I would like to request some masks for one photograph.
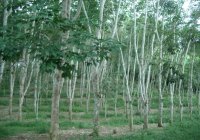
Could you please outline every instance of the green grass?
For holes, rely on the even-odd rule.
[[[176,122],[171,126],[164,128],[164,130],[151,130],[138,132],[134,134],[128,134],[125,136],[116,136],[118,137],[109,136],[96,138],[85,136],[87,135],[75,137],[70,139],[78,140],[76,139],[84,140],[90,139],[105,140],[110,140],[114,139],[119,140],[167,140],[191,140],[194,136],[194,140],[200,140],[200,121],[198,122],[200,119],[195,113],[197,111],[194,106],[194,115],[193,120],[190,120],[188,113],[189,113],[188,108],[184,108],[184,117],[183,115],[184,122],[180,124],[180,119],[179,111],[174,111],[174,119]],[[39,120],[35,122],[35,116],[33,102],[33,94],[27,96],[27,100],[23,107],[23,122],[15,121],[10,120],[12,119],[6,118],[0,119],[0,138],[29,132],[38,134],[43,133],[49,133],[50,123],[49,123],[51,116],[51,94],[50,92],[46,98],[45,92],[39,105]],[[93,101],[92,95],[90,101],[89,112],[85,114],[86,108],[86,103],[85,97],[82,106],[79,101],[80,97],[76,98],[73,103],[73,120],[69,122],[68,117],[67,109],[68,110],[67,98],[64,92],[62,95],[65,98],[61,98],[60,103],[60,129],[66,130],[75,128],[80,129],[92,128],[94,100]],[[115,117],[114,110],[114,98],[107,98],[107,119],[105,119],[104,106],[101,110],[99,119],[100,121],[100,125],[112,127],[128,126],[128,120],[125,115],[122,111],[124,108],[124,100],[120,94],[117,103],[117,109],[121,111]],[[137,102],[135,99],[133,103],[134,113],[133,120],[134,125],[143,125],[143,118],[140,114],[136,112],[137,108]],[[152,96],[151,105],[151,109],[158,109],[158,96]],[[163,111],[163,123],[169,123],[170,113],[169,109],[168,109]],[[9,95],[3,96],[0,99],[0,105],[4,107],[8,106]],[[154,112],[149,114],[149,123],[157,123],[157,113]],[[164,96],[164,106],[165,108],[170,106],[169,95],[167,92]],[[18,107],[19,97],[15,94],[13,102],[13,106]],[[175,107],[178,107],[178,98],[174,97],[174,103]],[[184,106],[187,107],[187,99],[186,96],[183,100]],[[197,105],[197,99],[194,95],[193,100],[194,105]],[[15,113],[19,110],[17,109],[13,111]],[[156,91],[153,95],[157,95]]]
[[[165,130],[155,130],[141,131],[134,134],[130,134],[122,136],[114,136],[96,137],[90,137],[85,135],[83,136],[78,136],[70,138],[72,140],[198,140],[200,139],[200,135],[199,130],[200,130],[200,126],[199,121],[197,125],[195,122],[193,124],[188,122],[184,123],[177,123],[172,126],[170,126],[166,128],[163,129]]]
[[[81,128],[79,129],[84,128],[92,128],[92,126],[93,126],[91,122],[87,122],[75,121],[69,121],[65,120],[65,121],[60,122],[60,128],[63,129],[77,128]]]
[[[9,100],[7,99],[3,100],[1,100],[0,103],[1,106],[8,106],[9,104]]]
[[[92,138],[94,140],[199,140],[200,138],[200,124],[199,117],[195,118],[194,116],[194,119],[183,122],[177,122],[172,125],[172,126],[170,125],[163,129],[158,130],[152,129],[146,131],[142,130],[136,133],[122,136],[108,136],[96,138]],[[89,137],[85,136],[82,137],[78,136],[71,139],[82,140],[92,139]]]
[[[21,122],[17,121],[13,121],[1,122],[0,125],[0,138],[3,137],[5,137],[15,135],[22,133],[24,133],[31,132],[39,134],[43,133],[47,133],[49,131],[50,123],[48,122],[39,120],[39,121],[26,122],[24,121]]]
[[[100,125],[111,126],[121,126],[128,125],[128,119],[127,119],[124,117],[116,117],[114,118],[107,120],[109,121],[103,120],[105,121],[100,122]]]

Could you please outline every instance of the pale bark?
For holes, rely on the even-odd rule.
[[[73,114],[72,110],[73,106],[73,102],[75,91],[76,84],[77,78],[77,72],[76,72],[78,69],[78,60],[75,64],[75,72],[73,72],[72,71],[73,75],[72,79],[69,79],[69,83],[68,87],[69,89],[68,93],[69,105],[68,111],[69,115],[69,120],[72,120],[72,112]],[[72,62],[71,60],[71,64],[74,64],[73,60]]]
[[[4,68],[5,66],[5,61],[2,60],[2,58],[0,58],[0,87],[3,79]]]
[[[60,94],[62,89],[63,81],[62,76],[62,72],[58,70],[56,70],[55,73],[53,83],[53,91],[52,98],[51,115],[51,122],[50,135],[50,139],[53,140],[59,140],[59,108]]]
[[[10,67],[10,90],[9,105],[9,114],[11,118],[12,116],[12,109],[13,111],[12,107],[13,108],[12,102],[13,104],[13,94],[15,82],[16,72],[16,68],[13,62],[12,64],[11,62]]]
[[[120,65],[120,60],[119,58],[118,67],[116,78],[116,88],[117,86],[115,93],[115,105],[114,109],[115,113],[115,116],[117,116],[117,105],[118,97],[118,93],[119,87],[118,89],[119,85],[119,79]]]
[[[38,81],[39,79],[38,85],[39,83],[38,88],[38,93],[36,107],[36,119],[38,119],[39,111],[39,102],[41,102],[40,93],[41,95],[41,87],[42,85],[41,84],[42,80],[41,82],[42,78],[42,76],[40,73],[39,77]]]
[[[83,95],[85,91],[85,84],[86,70],[86,65],[84,61],[83,64],[82,70],[81,74],[82,72],[81,77],[81,81],[80,88],[81,100],[81,104],[82,106],[83,99]]]
[[[68,106],[69,104],[68,110],[68,114],[69,120],[72,120],[72,105],[73,101],[72,92],[72,81],[73,80],[69,79],[69,83],[68,88],[69,88],[68,95]]]
[[[174,120],[174,86],[175,86],[175,83],[170,83],[170,122],[172,124]],[[171,70],[172,71],[172,70]],[[172,73],[172,72],[171,73]]]
[[[82,4],[83,4],[83,0],[79,0],[78,3],[77,11],[73,18],[73,20],[75,20],[80,16]]]
[[[116,14],[114,26],[111,38],[115,38],[114,37],[117,31],[117,27],[119,14],[121,3],[122,0],[119,0],[118,5],[117,13]]]
[[[163,69],[163,65],[162,67],[163,61],[162,63],[163,59],[163,40],[164,36],[162,33],[160,41],[160,53],[159,57],[161,62],[159,64],[159,107],[158,112],[159,110],[158,119],[158,127],[162,127],[163,126],[162,122],[163,114],[163,87],[162,89],[163,81],[162,75]],[[162,25],[162,31],[164,31],[164,21],[161,22],[163,22]],[[157,21],[155,22],[158,22],[158,18]],[[156,29],[157,31],[157,28]]]
[[[106,0],[100,0],[100,7],[99,20],[100,24],[99,22],[99,28],[97,30],[97,34],[96,34],[98,39],[101,39],[102,37],[102,29],[103,21],[104,7]]]
[[[198,91],[198,110],[200,116],[200,88]]]
[[[31,71],[28,78],[28,72],[27,74],[29,63],[30,55],[27,49],[25,49],[23,50],[23,54],[22,61],[23,63],[21,67],[20,74],[20,86],[19,91],[20,95],[19,104],[19,111],[18,118],[21,122],[22,118],[22,108],[24,101],[25,96],[29,88],[32,77],[33,72],[33,68],[35,64],[35,61],[33,61],[31,67]],[[27,83],[25,86],[25,82],[27,82]]]
[[[131,132],[133,128],[133,113],[131,109],[133,109],[132,104],[132,100],[130,90],[129,83],[129,79],[128,75],[126,71],[126,67],[125,65],[123,53],[120,47],[120,51],[122,63],[123,70],[125,79],[126,93],[125,97],[126,99],[126,109],[128,109],[128,105],[130,108],[130,109],[129,115],[130,119],[129,123],[130,129]],[[129,111],[125,111],[127,112]]]
[[[8,19],[9,15],[12,13],[12,9],[11,7],[8,11],[7,7],[9,3],[10,2],[7,0],[3,0],[3,4],[4,8],[3,13],[3,23],[4,35],[6,33],[6,29],[8,24]],[[0,55],[0,87],[1,85],[1,84],[3,77],[4,70],[5,66],[5,62]],[[10,1],[11,3],[12,1],[13,0]]]
[[[62,77],[62,71],[56,69],[55,72],[54,79],[53,90],[52,99],[51,116],[51,122],[50,135],[50,139],[53,140],[59,140],[59,106],[60,94],[62,90],[64,79]],[[71,4],[71,0],[63,0],[62,3],[61,16],[66,19],[70,19],[70,12]],[[69,36],[69,32],[65,32],[67,33],[62,33],[61,41],[65,41],[67,40]]]
[[[87,22],[89,33],[93,33],[92,32],[90,24],[88,15],[86,10],[85,7],[84,1],[82,1],[82,6],[85,16],[87,20]]]
[[[120,52],[122,63],[123,70],[124,74],[126,90],[125,99],[125,111],[127,115],[126,114],[127,118],[129,113],[129,119],[130,117],[129,124],[130,129],[132,132],[133,126],[133,110],[132,103],[131,90],[130,92],[131,86],[129,84],[129,77],[130,69],[131,59],[132,45],[130,40],[130,42],[128,56],[127,69],[126,67],[124,58],[123,53],[120,47]],[[114,37],[117,31],[118,20],[119,18],[119,14],[121,3],[122,1],[120,0],[118,4],[118,6],[117,13],[116,13],[114,25],[112,34],[111,38],[115,38]],[[128,108],[129,106],[129,110],[128,112]]]
[[[131,87],[131,95],[134,91],[135,79],[136,66],[137,60],[136,62],[136,58],[135,56],[134,60],[133,73]],[[132,96],[133,96],[133,95],[132,94]]]
[[[145,18],[144,25],[143,36],[142,40],[141,55],[141,65],[139,70],[140,72],[141,80],[140,78],[141,90],[141,96],[143,100],[144,108],[144,123],[143,127],[144,129],[148,129],[148,120],[149,104],[148,106],[149,101],[147,100],[149,100],[148,93],[146,89],[145,80],[146,76],[145,75],[146,68],[145,63],[145,56],[144,58],[145,50],[146,34],[147,24],[147,20],[148,4],[148,0],[146,0],[145,7]]]
[[[193,98],[192,100],[193,96],[193,77],[194,65],[195,53],[195,48],[193,54],[194,52],[194,55],[192,57],[192,63],[190,73],[190,78],[189,83],[190,81],[189,86],[189,91],[188,89],[189,93],[189,106],[190,118],[192,118],[193,108]]]
[[[183,118],[183,108],[182,97],[181,93],[182,83],[182,79],[179,80],[179,85],[178,92],[179,100],[180,114],[180,119],[182,122]],[[191,39],[188,43],[186,51],[182,62],[182,74],[186,73],[185,72],[185,64],[186,58],[190,47]]]
[[[88,67],[87,74],[87,96],[86,107],[86,111],[88,114],[89,110],[90,100],[90,96],[91,92],[90,94],[91,90],[91,84],[90,86],[91,80],[91,67]]]
[[[170,86],[169,84],[170,88],[170,123],[172,124],[174,120],[174,93],[175,81],[170,81]],[[171,79],[174,79],[175,75],[173,72],[172,67],[170,70],[170,75]],[[174,61],[174,57],[172,55],[171,59],[172,63]]]
[[[105,68],[107,63],[105,59],[101,64],[97,64],[97,65],[94,69],[93,79],[92,79],[94,87],[94,116],[93,125],[94,123],[93,131],[93,135],[97,135],[98,137],[99,133],[99,118],[100,102],[100,96],[101,98],[100,87],[101,77],[103,77],[103,76],[102,72],[104,68]],[[103,34],[102,29],[103,23],[104,7],[106,0],[100,0],[99,18],[99,25],[96,32],[96,35],[98,39],[101,39]],[[99,60],[98,56],[97,59],[98,60]]]
[[[34,89],[35,87],[34,92],[34,109],[36,117],[36,120],[38,120],[38,116],[39,102],[40,95],[41,89],[41,75],[39,73],[40,68],[39,70],[39,68],[40,66],[38,62],[36,63],[35,76],[35,85]]]

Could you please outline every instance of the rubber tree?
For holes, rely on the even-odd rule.
[[[8,18],[12,12],[12,8],[9,9],[8,7],[8,3],[9,4],[13,2],[8,0],[3,0],[3,8],[4,6],[3,13],[3,31],[5,36],[6,32],[6,31],[8,23]],[[0,86],[2,81],[4,71],[5,63],[5,62],[1,56],[0,57]]]
[[[148,120],[149,104],[149,100],[148,89],[147,89],[149,82],[145,82],[148,76],[146,78],[146,65],[147,65],[145,57],[145,46],[146,40],[147,22],[147,15],[149,6],[148,4],[148,0],[145,1],[145,5],[144,14],[145,14],[144,21],[143,32],[142,37],[141,50],[140,54],[138,53],[137,40],[137,28],[136,11],[136,2],[134,2],[134,36],[134,45],[136,57],[139,69],[139,77],[140,93],[140,97],[141,97],[144,109],[144,122],[143,127],[144,129],[148,129]],[[149,68],[148,70],[150,70]]]
[[[30,62],[30,55],[28,51],[29,51],[29,50],[25,48],[26,49],[23,49],[22,57],[21,62],[22,60],[22,64],[20,70],[20,76],[19,85],[20,83],[19,92],[20,96],[19,101],[19,107],[18,118],[21,122],[22,120],[22,112],[23,114],[22,109],[23,105],[25,96],[29,88],[31,81],[33,73],[33,68],[35,64],[35,61],[32,62],[31,67],[31,71],[28,75],[28,70]]]
[[[10,117],[12,117],[13,107],[13,103],[12,105],[13,101],[13,96],[15,83],[16,75],[16,65],[15,64],[11,62],[10,67],[10,90],[9,105],[9,113]]]
[[[50,135],[50,139],[53,140],[58,140],[59,138],[59,106],[60,96],[62,89],[63,84],[62,71],[57,69],[55,69],[55,72],[53,82],[53,91],[52,98],[51,115],[51,122]],[[64,0],[62,1],[61,12],[61,17],[65,19],[69,19],[70,17],[70,12],[71,0]],[[68,38],[68,33],[62,33],[61,38],[62,42],[63,41]]]
[[[105,69],[107,61],[105,59],[102,63],[98,63],[97,66],[93,67],[93,74],[91,80],[93,81],[94,85],[94,116],[93,125],[94,123],[93,131],[93,135],[99,135],[99,119],[100,103],[101,94],[100,91],[100,80],[102,75],[103,77],[103,69]],[[106,0],[100,0],[99,15],[99,25],[96,31],[96,35],[97,39],[102,39],[103,35],[102,28],[103,24],[104,8]],[[97,59],[99,59],[98,56]]]

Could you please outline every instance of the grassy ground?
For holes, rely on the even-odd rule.
[[[178,100],[175,96],[175,105],[176,109],[174,114],[174,118],[175,122],[172,126],[170,124],[168,127],[170,114],[168,109],[169,105],[169,99],[168,95],[165,95],[164,102],[163,122],[166,124],[164,129],[158,129],[156,126],[157,120],[157,116],[158,100],[156,97],[151,100],[151,107],[149,119],[150,126],[150,130],[146,131],[143,131],[142,128],[143,119],[137,111],[136,113],[137,103],[135,100],[134,104],[134,128],[133,132],[129,132],[128,125],[128,120],[125,115],[124,110],[124,103],[122,97],[123,96],[119,96],[118,105],[117,103],[118,111],[117,117],[115,116],[113,107],[114,103],[114,99],[111,97],[108,98],[107,104],[108,110],[106,119],[105,114],[103,107],[100,113],[100,125],[102,128],[100,132],[100,137],[98,138],[89,137],[88,134],[92,131],[93,111],[93,100],[91,100],[89,111],[90,112],[86,113],[86,101],[84,100],[82,106],[80,103],[80,97],[77,95],[74,101],[73,112],[73,120],[71,121],[68,120],[67,106],[67,99],[64,93],[61,95],[60,108],[60,128],[64,137],[68,137],[70,134],[70,139],[87,139],[108,140],[112,139],[121,140],[131,140],[133,139],[140,140],[200,140],[200,118],[196,116],[198,116],[198,111],[194,109],[192,120],[190,120],[188,113],[187,104],[187,100],[185,97],[184,102],[185,107],[184,110],[184,122],[180,124],[179,120],[180,116],[177,108],[178,106]],[[43,94],[40,102],[39,113],[39,119],[36,121],[33,104],[33,94],[28,94],[25,103],[23,107],[23,119],[20,123],[17,119],[18,105],[18,95],[14,93],[13,110],[13,116],[10,118],[8,114],[8,101],[9,99],[8,92],[4,91],[4,94],[0,94],[0,139],[8,139],[8,137],[13,136],[25,134],[33,134],[37,135],[44,134],[48,134],[50,126],[51,99],[51,95]],[[113,129],[117,129],[117,134],[113,134]],[[194,95],[194,104],[196,104],[197,100]],[[81,136],[76,135],[82,132]]]

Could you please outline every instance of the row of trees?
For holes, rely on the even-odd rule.
[[[160,0],[144,0],[136,1],[109,0],[111,1],[101,0],[88,1],[82,0],[64,0],[60,1],[52,0],[3,0],[0,6],[1,12],[0,16],[2,20],[1,25],[0,48],[0,86],[4,81],[5,66],[10,69],[10,95],[9,114],[12,115],[12,101],[16,79],[19,83],[19,120],[22,120],[22,113],[23,103],[30,86],[34,84],[34,106],[37,120],[38,116],[38,104],[41,91],[41,81],[53,81],[52,85],[52,101],[51,124],[50,135],[52,140],[58,139],[59,123],[59,101],[63,86],[67,86],[67,94],[69,101],[69,119],[72,119],[72,105],[77,84],[80,83],[80,94],[82,99],[84,93],[87,93],[87,111],[90,103],[90,94],[94,92],[94,133],[98,133],[99,119],[99,114],[102,98],[106,99],[110,94],[114,94],[115,100],[115,114],[117,114],[117,105],[118,96],[123,93],[125,108],[129,121],[130,130],[133,130],[133,102],[138,101],[138,111],[142,112],[144,119],[144,129],[148,129],[148,116],[150,107],[151,91],[157,89],[159,94],[158,123],[159,128],[163,126],[163,93],[170,92],[170,121],[173,122],[174,102],[174,94],[178,94],[181,119],[183,119],[183,91],[187,91],[189,108],[192,115],[193,108],[193,95],[200,92],[199,80],[200,76],[198,72],[199,68],[199,23],[198,19],[200,2],[190,2],[191,9],[189,17],[186,17],[183,7],[184,1]],[[198,107],[200,108],[200,95],[199,97]],[[20,74],[18,79],[15,74]],[[115,86],[108,82],[114,82]]]

